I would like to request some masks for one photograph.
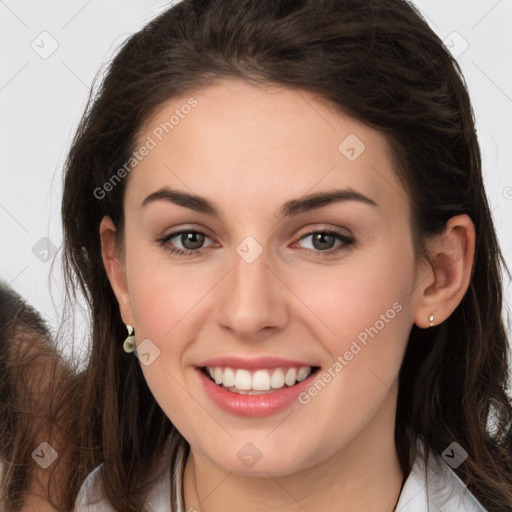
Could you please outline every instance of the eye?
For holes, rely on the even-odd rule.
[[[189,256],[202,254],[205,248],[204,244],[207,239],[212,240],[206,234],[197,230],[184,229],[171,233],[157,240],[168,252],[182,256]],[[335,230],[322,230],[311,232],[303,235],[297,243],[310,237],[312,248],[304,248],[309,252],[314,255],[319,257],[331,255],[349,247],[356,242],[353,238]],[[336,241],[340,242],[336,246]],[[215,245],[213,243],[208,246]],[[176,246],[181,245],[182,247]]]
[[[311,238],[311,248],[305,248],[310,252],[316,256],[327,256],[342,250],[354,244],[355,240],[353,238],[335,230],[324,230],[318,231],[311,232],[301,237],[299,241]],[[335,245],[337,240],[341,243]]]
[[[206,234],[200,231],[187,229],[183,229],[156,240],[170,252],[175,254],[184,255],[198,254],[203,252],[205,240],[210,238]],[[176,247],[176,244],[181,244],[183,248]]]

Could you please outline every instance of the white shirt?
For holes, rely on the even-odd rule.
[[[453,470],[436,454],[431,451],[426,470],[423,455],[423,444],[418,440],[419,453],[409,475],[404,484],[396,508],[396,512],[487,512],[470,492]],[[157,482],[151,490],[145,505],[149,512],[187,512],[184,507],[182,481],[186,459],[184,455],[184,446],[182,442],[177,442],[173,445],[168,442],[160,460],[160,464],[155,474],[161,473]],[[81,488],[73,512],[117,512],[102,495],[99,471],[101,464],[88,475]],[[176,511],[171,508],[171,467],[174,467],[173,476],[175,488],[177,492],[175,499],[177,506]]]

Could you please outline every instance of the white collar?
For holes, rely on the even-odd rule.
[[[441,457],[431,450],[430,451],[427,464],[425,466],[425,448],[423,443],[419,438],[417,442],[418,450],[418,456],[404,485],[395,512],[435,512],[439,511],[448,512],[487,512],[456,474]]]

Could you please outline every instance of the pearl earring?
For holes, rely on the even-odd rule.
[[[127,353],[132,353],[135,349],[136,345],[135,344],[135,337],[133,327],[129,325],[126,326],[126,327],[128,331],[128,335],[124,341],[123,346],[124,351]]]
[[[434,320],[434,315],[431,314],[428,319],[430,323],[430,327],[431,327],[435,324],[433,324]]]

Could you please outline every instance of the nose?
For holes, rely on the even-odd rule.
[[[275,270],[271,268],[265,250],[255,260],[249,263],[236,252],[233,259],[233,267],[224,280],[218,296],[217,321],[221,328],[231,330],[239,339],[254,340],[266,333],[269,334],[284,327],[288,321],[289,311],[286,300],[287,294],[287,288]]]

